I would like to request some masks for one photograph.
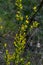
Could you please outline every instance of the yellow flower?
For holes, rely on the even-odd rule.
[[[19,1],[21,2],[22,0]]]
[[[27,28],[27,25],[25,25],[25,28]]]
[[[27,21],[26,19],[26,23],[29,23],[28,19]]]
[[[21,6],[20,9],[23,9],[23,6]]]
[[[16,14],[16,20],[20,20],[20,15],[18,14]]]
[[[8,59],[10,59],[10,54],[7,55]]]
[[[20,46],[18,50],[21,51],[21,47]]]
[[[16,34],[16,38],[18,35],[19,34]]]
[[[37,27],[39,24],[36,20],[33,24],[33,27]]]
[[[17,11],[18,14],[20,14],[20,11]]]
[[[22,4],[19,5],[20,9],[24,8],[23,7]]]
[[[8,60],[6,65],[10,65],[10,60],[9,62]]]
[[[20,17],[21,20],[23,20],[23,17]]]
[[[26,35],[25,31],[24,34],[25,35]]]
[[[23,46],[25,43],[25,38],[22,42]]]
[[[36,6],[35,5],[33,9],[36,10]]]
[[[19,17],[18,13],[17,15],[16,13],[16,17]]]
[[[8,50],[6,50],[6,54],[8,54]]]
[[[13,55],[8,54],[7,56],[9,60],[12,60],[14,58]]]
[[[22,7],[22,4],[18,5],[21,7]]]
[[[37,7],[35,5],[33,8],[34,11],[37,11]]]
[[[31,26],[31,30],[33,28],[32,24]]]
[[[23,58],[21,58],[20,61],[23,61]]]
[[[16,6],[18,6],[18,3],[15,3]]]
[[[30,62],[27,63],[30,64]]]
[[[8,45],[5,43],[4,46],[5,47]]]
[[[25,28],[24,24],[23,26],[22,24],[21,30],[24,30]]]
[[[30,62],[27,62],[26,65],[30,65]]]
[[[22,30],[24,30],[24,27],[22,27]]]
[[[15,41],[14,40],[14,44],[17,48],[18,47]]]
[[[3,26],[1,24],[0,29],[3,29]]]
[[[26,15],[26,19],[28,19],[28,15]]]

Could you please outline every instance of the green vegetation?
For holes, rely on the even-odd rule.
[[[4,62],[5,63],[4,65],[10,65],[11,64],[11,65],[34,65],[35,62],[32,62],[33,60],[31,60],[32,56],[35,54],[35,51],[38,51],[36,50],[36,46],[35,47],[34,49],[35,51],[32,50],[32,51],[30,51],[31,48],[29,46],[32,40],[32,43],[34,43],[33,45],[36,45],[37,44],[37,42],[40,42],[42,46],[43,40],[42,40],[43,39],[43,0],[0,0],[0,52],[2,52],[2,56],[3,56]],[[13,51],[10,50],[13,49]],[[0,63],[1,63],[1,60],[0,60]],[[32,52],[34,52],[34,54]],[[36,43],[36,44],[35,43]],[[30,49],[29,48],[30,48]],[[1,53],[0,53],[1,54]],[[33,54],[33,55],[32,54]],[[39,54],[40,55],[40,54]],[[1,58],[1,57],[0,58]],[[35,60],[34,61],[35,61]],[[36,65],[36,64],[35,64]]]

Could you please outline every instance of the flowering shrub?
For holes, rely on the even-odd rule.
[[[7,38],[7,35],[9,37],[13,37],[13,42],[10,44],[12,44],[14,48],[13,47],[14,50],[12,54],[10,54],[8,47],[9,44],[5,42],[2,43],[4,43],[3,48],[5,49],[4,53],[5,65],[10,65],[11,63],[12,61],[13,63],[13,65],[31,65],[30,57],[31,55],[30,49],[29,51],[26,47],[27,45],[26,46],[28,39],[27,41],[28,35],[27,37],[28,30],[30,33],[30,29],[32,31],[34,29],[38,28],[39,24],[39,21],[35,20],[34,19],[34,18],[36,14],[39,9],[37,9],[37,6],[34,6],[31,8],[30,4],[31,4],[30,0],[16,0],[12,1],[14,0],[10,0],[6,1],[8,0],[4,1],[5,0],[1,1],[1,3],[5,2],[4,3],[3,5],[6,5],[2,7],[4,8],[1,9],[4,10],[2,16],[0,16],[0,31],[1,35],[5,38]],[[31,13],[31,9],[34,11]],[[26,49],[28,51],[23,51]],[[33,16],[31,18],[30,14],[31,15]],[[3,9],[5,8],[5,10]],[[9,40],[8,41],[9,43]]]

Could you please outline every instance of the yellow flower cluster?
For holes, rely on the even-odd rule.
[[[36,13],[37,10],[37,7],[35,6],[34,5],[33,9]]]
[[[23,20],[23,16],[22,16],[20,11],[17,11],[16,18],[16,20],[21,20],[22,21]],[[18,12],[19,12],[19,13],[18,14]]]
[[[27,62],[26,65],[30,65],[30,62]]]
[[[21,30],[25,31],[27,27],[26,23],[24,26],[22,23]]]
[[[27,25],[29,22],[27,19],[26,21]]]
[[[31,25],[31,29],[36,28],[39,24],[36,20],[35,22],[34,20],[33,25]]]
[[[16,1],[15,5],[21,10],[23,7],[21,3],[22,3],[22,0],[16,0]]]
[[[9,54],[8,50],[6,50],[6,54],[5,57],[6,61],[6,65],[10,65],[10,61],[14,59],[15,59],[15,54],[11,55]]]
[[[28,15],[26,15],[26,19],[28,19]]]
[[[25,36],[25,32],[21,30],[19,34],[16,34],[15,40],[14,43],[15,48],[16,46],[15,53],[16,57],[14,58],[16,58],[15,63],[17,64],[21,61],[22,61],[24,60],[20,58],[21,53],[22,54],[25,47],[26,40]],[[21,27],[22,29],[22,26]]]
[[[25,24],[22,24],[20,30],[19,35],[18,33],[16,34],[14,42],[13,42],[15,49],[14,53],[11,55],[9,53],[7,49],[6,52],[6,57],[4,58],[8,59],[6,61],[6,65],[10,65],[10,61],[13,59],[14,59],[15,65],[17,64],[18,65],[19,62],[24,60],[23,59],[22,57],[21,59],[21,56],[24,51],[25,46],[26,42],[26,40],[25,35],[26,35],[25,31],[27,28],[27,24],[29,23],[28,16],[27,14],[26,17]],[[17,10],[18,10],[16,14],[16,20],[24,21],[23,20],[22,11],[23,7],[22,4],[22,0],[16,0],[15,6],[16,5],[17,6]],[[29,62],[25,65],[29,65],[31,63]],[[5,43],[4,46],[5,47],[8,45]],[[33,25],[35,25],[34,23]],[[1,26],[1,28],[2,28],[2,27]]]
[[[5,57],[6,61],[6,65],[10,65],[9,56],[8,50],[6,50],[6,54]]]
[[[23,24],[21,25],[21,29],[22,31],[26,31],[27,28],[29,23],[28,16],[27,14],[26,17],[25,24]]]
[[[24,46],[26,39],[24,39],[25,37],[25,33],[23,34],[20,33],[19,36],[17,33],[16,36],[15,40],[17,41],[14,41],[14,45],[18,48],[19,48],[20,51],[20,48]]]
[[[2,30],[3,29],[3,25],[2,24],[3,20],[0,16],[0,30]]]
[[[3,29],[3,27],[4,26],[0,25],[0,29]]]
[[[8,47],[7,46],[7,43],[4,43],[4,48]]]
[[[16,20],[21,20],[22,22],[23,18],[22,13],[21,12],[23,8],[22,4],[22,0],[16,0],[15,6],[16,5],[18,10],[16,14]]]
[[[26,40],[25,36],[26,34],[24,30],[26,30],[27,26],[27,22],[26,24],[22,24],[21,26],[21,30],[20,31],[18,35],[18,33],[16,34],[14,43],[13,43],[15,47],[15,51],[11,56],[8,51],[9,50],[6,50],[6,54],[5,58],[8,59],[6,61],[6,65],[10,65],[10,61],[14,59],[15,65],[19,63],[20,62],[25,61],[23,60],[25,59],[20,57],[24,51]],[[5,43],[4,46],[5,47],[8,45]],[[28,65],[29,65],[29,61],[28,63],[25,64]],[[16,60],[15,61],[15,59],[16,59]]]
[[[26,24],[30,23],[29,22],[28,18],[29,19],[28,15],[26,15],[26,16]]]
[[[8,54],[8,50],[6,50],[6,54]]]

